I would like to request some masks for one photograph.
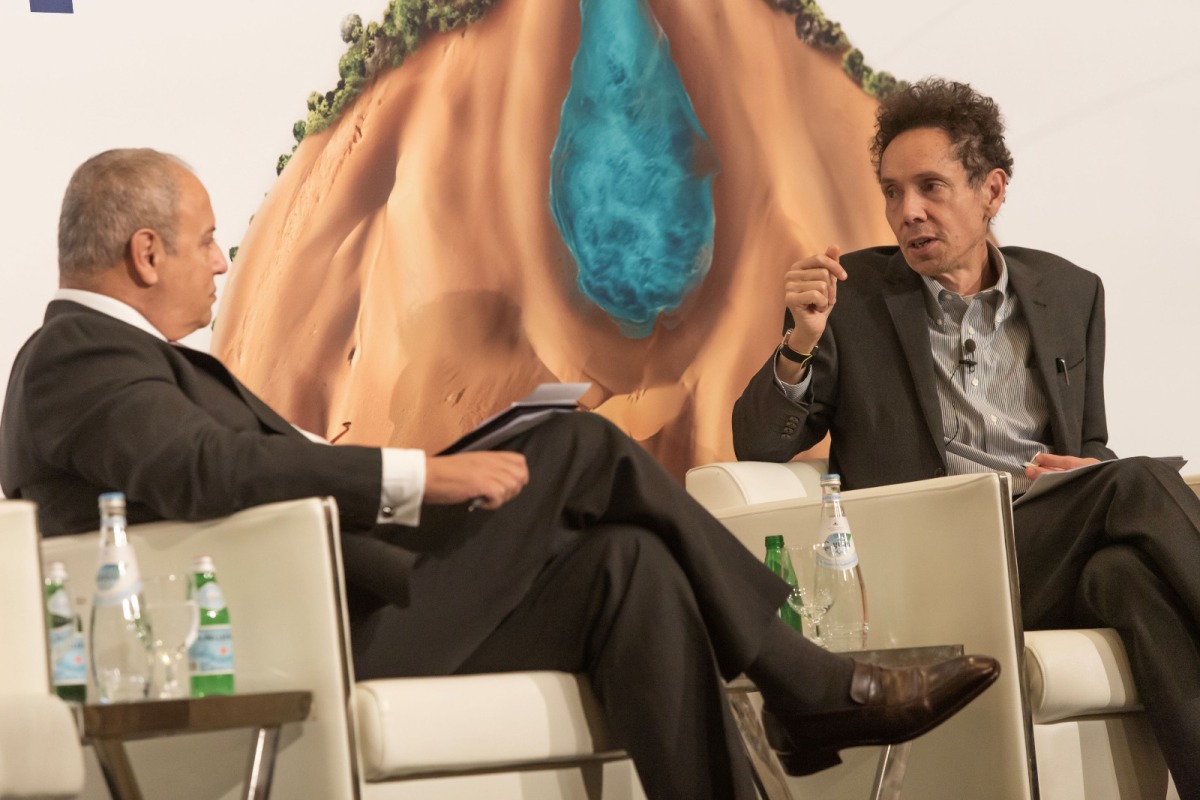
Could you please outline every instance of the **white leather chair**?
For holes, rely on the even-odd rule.
[[[336,509],[332,500],[315,498],[249,509],[230,517],[203,523],[157,523],[129,529],[143,575],[188,569],[193,554],[211,554],[231,611],[237,684],[238,691],[313,690],[314,700],[309,720],[282,728],[272,797],[335,800],[347,798],[643,798],[631,761],[615,747],[590,692],[580,677],[552,671],[355,682],[349,642]],[[147,797],[237,798],[250,745],[250,731],[134,742],[128,747],[135,772]],[[95,570],[96,534],[45,539],[45,557],[66,561],[73,575],[88,576]],[[85,797],[105,797],[98,767],[91,762]],[[85,578],[75,583],[82,590],[91,582]]]
[[[872,626],[868,647],[953,641],[1000,659],[1004,671],[998,684],[954,719],[914,744],[905,791],[919,797],[1026,798],[1065,800],[1104,798],[1167,800],[1178,798],[1138,701],[1123,646],[1113,630],[1022,632],[1007,482],[996,475],[972,475],[847,492],[842,495],[862,558]],[[823,460],[777,464],[746,462],[705,465],[688,472],[687,488],[756,553],[762,550],[764,534],[781,532],[793,543],[815,540]],[[863,797],[872,755],[797,783],[820,797]],[[1200,475],[1187,480],[1200,494]]]
[[[74,719],[68,706],[51,691],[42,574],[34,505],[23,501],[0,501],[0,607],[3,611],[4,648],[0,660],[0,800],[15,798],[73,798],[83,787],[83,759]]]

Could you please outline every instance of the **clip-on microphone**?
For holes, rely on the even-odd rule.
[[[973,339],[967,338],[963,344],[963,356],[958,363],[967,367],[969,372],[973,372],[977,362],[973,359],[973,354],[976,349],[976,344]]]

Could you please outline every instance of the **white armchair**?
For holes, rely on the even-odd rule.
[[[0,661],[0,800],[20,798],[63,798],[75,796],[83,787],[83,760],[76,727],[69,707],[51,689],[42,578],[34,505],[20,501],[0,501],[0,606],[4,615],[4,649]]]
[[[843,493],[843,500],[860,550],[869,597],[871,626],[869,648],[953,642],[1000,659],[1004,673],[992,689],[945,725],[913,745],[905,791],[919,797],[1034,798],[1049,800],[1108,798],[1155,800],[1178,798],[1148,725],[1141,714],[1123,646],[1113,630],[1022,632],[1007,478],[981,473]],[[707,465],[688,472],[687,488],[756,553],[762,550],[764,534],[783,533],[792,544],[816,539],[822,461],[771,464],[744,462]],[[868,751],[827,772],[797,782],[802,796],[859,798],[869,787],[874,754]],[[1187,481],[1200,493],[1200,475]]]
[[[349,642],[336,509],[332,500],[315,498],[248,509],[231,517],[204,523],[160,523],[132,527],[130,533],[144,575],[187,569],[193,554],[212,555],[232,616],[237,688],[241,691],[313,690],[314,698],[309,720],[282,728],[272,796],[337,800],[352,798],[643,798],[632,764],[615,746],[586,684],[576,676],[552,672],[420,678],[355,682]],[[249,731],[134,742],[129,747],[133,768],[147,797],[237,798],[250,745]],[[45,557],[66,561],[72,574],[89,575],[95,569],[96,534],[45,539]],[[85,797],[105,798],[99,769],[91,757]]]

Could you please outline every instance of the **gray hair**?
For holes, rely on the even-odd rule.
[[[178,229],[178,169],[190,169],[177,157],[146,148],[109,150],[89,159],[74,172],[64,196],[58,229],[59,274],[66,282],[92,279],[126,257],[132,235],[139,229],[151,228],[161,236],[168,253],[174,254]]]

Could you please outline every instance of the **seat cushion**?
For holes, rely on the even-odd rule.
[[[360,681],[354,691],[364,775],[368,782],[432,772],[509,767],[534,762],[614,758],[622,756],[603,720],[602,712],[582,676],[558,672],[520,672],[495,674]]]
[[[1124,646],[1116,631],[1109,629],[1030,631],[1025,634],[1026,668],[1032,716],[1035,723],[1048,723],[1071,718],[1104,715],[1141,710]]]

